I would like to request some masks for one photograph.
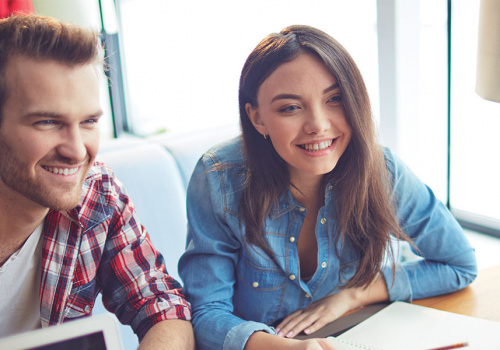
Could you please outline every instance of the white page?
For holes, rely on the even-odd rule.
[[[500,350],[500,322],[496,322],[457,314],[403,302],[394,302],[388,306],[336,338],[356,342],[387,350],[424,350],[464,342],[470,345],[463,350]]]

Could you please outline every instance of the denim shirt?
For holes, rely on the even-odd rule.
[[[324,206],[319,210],[316,228],[318,252],[316,273],[306,282],[302,280],[297,246],[298,236],[307,212],[303,206],[293,198],[290,191],[282,197],[265,222],[265,240],[275,255],[272,259],[259,248],[244,243],[245,228],[237,217],[239,202],[246,176],[240,138],[236,138],[213,148],[204,154],[196,166],[189,185],[187,197],[188,225],[187,249],[179,261],[179,273],[184,283],[186,299],[191,302],[193,310],[192,320],[198,349],[243,349],[252,332],[264,331],[275,335],[273,324],[290,314],[340,290],[354,274],[358,265],[357,255],[348,241],[335,244],[338,234],[333,197],[335,192],[330,184],[326,185]],[[448,210],[434,195],[390,150],[384,149],[385,157],[392,186],[392,195],[397,204],[399,223],[405,233],[412,238],[423,259],[397,264],[394,281],[391,263],[382,270],[387,285],[391,301],[400,300],[407,301],[456,291],[470,284],[477,274],[475,255],[461,228]]]

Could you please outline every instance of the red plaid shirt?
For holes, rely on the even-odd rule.
[[[40,290],[42,327],[61,323],[67,320],[90,315],[97,295],[101,291],[105,307],[115,314],[122,323],[129,324],[141,339],[154,324],[166,319],[191,319],[190,306],[180,292],[180,284],[167,274],[163,258],[153,246],[147,233],[140,223],[133,205],[121,183],[114,176],[111,170],[97,162],[90,171],[83,186],[82,196],[79,206],[67,212],[50,211],[46,217],[43,232],[42,269]]]

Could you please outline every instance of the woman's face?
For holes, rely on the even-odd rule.
[[[248,102],[245,109],[255,128],[263,135],[269,137],[278,154],[287,162],[292,180],[309,179],[313,177],[320,177],[334,169],[338,161],[344,152],[351,138],[351,130],[345,119],[340,89],[335,78],[318,58],[310,54],[301,54],[297,58],[278,67],[260,86],[257,95],[257,107],[252,107]]]

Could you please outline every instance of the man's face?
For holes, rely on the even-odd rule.
[[[83,182],[96,156],[99,142],[98,120],[102,113],[99,98],[99,84],[95,69],[91,64],[68,66],[52,60],[39,61],[18,56],[11,58],[7,65],[5,73],[5,81],[8,93],[2,112],[2,120],[0,124],[0,195],[18,204],[24,204],[59,210],[68,210],[74,208],[80,200]]]

